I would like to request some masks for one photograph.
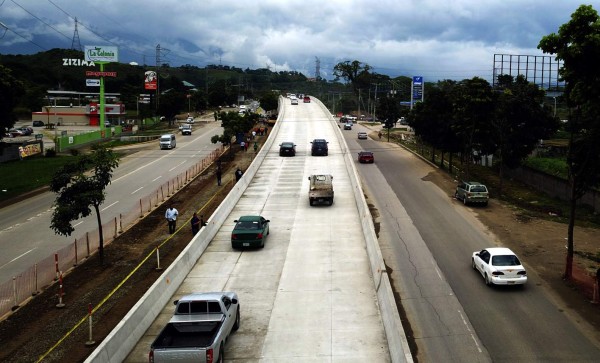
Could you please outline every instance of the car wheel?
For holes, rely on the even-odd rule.
[[[487,286],[491,286],[492,285],[491,281],[488,276],[487,274],[488,273],[484,274],[484,277],[485,283]]]
[[[309,202],[310,206],[313,206],[314,203],[312,199],[309,199]]]
[[[233,330],[236,331],[239,329],[240,325],[240,307],[238,306],[237,310],[237,314],[236,319],[233,326]]]
[[[476,269],[476,267],[474,259],[472,257],[472,267],[475,271]]]
[[[222,344],[221,345],[219,349],[219,357],[217,362],[220,363],[224,363],[224,350]]]
[[[462,199],[464,205],[466,206],[468,204],[466,196]]]

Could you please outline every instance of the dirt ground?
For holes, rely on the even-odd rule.
[[[155,246],[167,237],[167,227],[164,221],[164,208],[160,207],[122,235],[105,248],[105,264],[100,266],[95,255],[64,277],[65,295],[63,299],[66,305],[62,310],[57,308],[57,285],[50,286],[0,323],[0,362],[32,362],[44,355],[44,362],[82,362],[105,336],[109,333],[159,276],[154,259],[151,259],[108,299],[94,316],[93,345],[85,345],[89,339],[86,315],[89,304],[99,304]],[[500,244],[510,247],[525,260],[528,268],[539,276],[541,283],[551,294],[562,310],[571,315],[599,342],[600,307],[590,303],[588,298],[576,287],[562,279],[565,259],[565,249],[566,225],[543,220],[523,218],[520,212],[493,199],[487,208],[472,208],[478,217],[497,238]],[[213,167],[207,173],[198,177],[171,199],[181,213],[180,223],[185,223],[191,216],[192,212],[205,204],[214,195],[218,195],[214,202],[199,212],[207,219],[227,193],[229,186],[217,187]],[[167,267],[191,239],[191,229],[183,228],[161,252],[161,267]],[[576,228],[575,249],[598,254],[599,230]],[[233,172],[238,165],[245,169],[251,160],[248,154],[237,151],[231,158],[223,158],[223,179],[231,187]],[[431,180],[451,196],[455,182],[441,170],[431,174]],[[590,261],[578,258],[576,263],[583,268],[593,269],[599,267]],[[69,334],[70,329],[81,321],[85,322]]]

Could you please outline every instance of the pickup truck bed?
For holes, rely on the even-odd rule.
[[[220,322],[202,322],[200,323],[171,323],[166,326],[154,342],[153,347],[156,349],[170,348],[205,347],[209,346],[213,341],[218,331],[221,324]]]

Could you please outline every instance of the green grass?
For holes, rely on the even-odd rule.
[[[0,202],[2,202],[39,188],[49,185],[54,172],[59,168],[68,163],[76,160],[76,156],[66,155],[61,155],[54,157],[44,157],[42,156],[26,158],[21,161],[13,161],[0,164]]]
[[[534,157],[530,157],[524,161],[524,165],[525,165],[533,169],[541,171],[545,173],[565,179],[569,178],[568,177],[568,167],[565,159],[563,158]]]

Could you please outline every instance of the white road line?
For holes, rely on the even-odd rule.
[[[83,223],[83,221],[81,221],[79,222],[72,226],[75,227]]]
[[[168,170],[171,171],[172,171],[177,168],[181,165],[185,163],[187,161],[183,161],[179,163],[179,164],[174,167]]]
[[[114,205],[118,203],[120,201],[117,201],[113,203],[102,209],[101,208],[101,212],[102,212]]]
[[[144,188],[145,187],[141,187],[137,189],[130,193],[133,194],[140,190]]]
[[[161,178],[163,176],[158,176],[158,177],[152,180],[152,182],[153,182]]]
[[[36,249],[37,248],[33,248],[18,256],[13,259],[5,264],[1,266],[0,267],[1,268],[3,268],[9,264],[15,261]]]
[[[465,326],[470,333],[471,337],[475,344],[480,354],[481,352],[482,354],[482,350],[479,345],[476,338],[475,337],[471,331],[463,315],[459,309],[458,312]]]

